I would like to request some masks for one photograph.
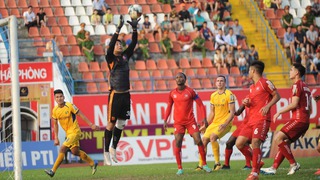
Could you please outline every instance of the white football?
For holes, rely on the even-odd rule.
[[[139,18],[142,14],[142,7],[140,5],[136,4],[132,5],[130,5],[128,9],[128,14],[130,15],[131,19],[135,19]]]

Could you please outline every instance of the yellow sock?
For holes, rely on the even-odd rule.
[[[93,166],[94,164],[94,162],[84,151],[80,150],[79,154],[80,158],[90,164],[90,166]]]
[[[216,141],[212,142],[211,142],[213,154],[214,155],[215,163],[216,164],[220,163],[220,158],[219,147],[219,143]]]
[[[59,153],[57,158],[52,169],[53,172],[57,172],[56,171],[63,160],[64,159],[65,153]]]

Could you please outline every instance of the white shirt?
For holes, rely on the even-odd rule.
[[[225,38],[225,40],[229,45],[233,46],[237,46],[237,39],[235,35],[234,34],[232,35],[228,34]]]
[[[312,31],[308,30],[306,33],[306,37],[312,41],[315,42],[318,38],[318,32],[314,30]]]
[[[31,22],[34,21],[36,16],[35,16],[34,12],[29,13],[28,11],[27,11],[23,13],[23,17],[25,17],[27,21],[27,22]]]

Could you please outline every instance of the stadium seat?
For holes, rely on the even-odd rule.
[[[155,42],[155,40],[153,34],[154,33],[146,33],[145,36],[148,40],[149,43],[154,42]]]
[[[9,16],[9,13],[7,9],[0,9],[0,12],[3,18],[5,18]]]
[[[289,7],[290,5],[290,4],[289,0],[282,0],[281,7],[281,9],[285,9],[283,8],[288,5]],[[278,8],[278,10],[279,10],[279,9]]]
[[[221,67],[220,70],[220,74],[223,75],[229,75],[228,69],[223,67]]]
[[[191,40],[194,40],[196,37],[197,39],[198,33],[197,31],[191,31],[193,32],[189,32],[189,37],[190,35]]]
[[[190,67],[193,68],[201,68],[202,67],[201,64],[200,60],[197,58],[193,58],[191,59],[191,63]]]
[[[55,11],[53,12],[56,17],[60,17],[63,16],[61,17],[65,16],[63,8],[59,7],[57,7],[53,10]]]
[[[106,82],[102,82],[98,83],[98,85],[100,94],[101,93],[105,93],[109,92],[109,84]]]
[[[56,36],[61,36],[62,34],[59,26],[54,26],[56,27],[51,27],[51,34],[55,35]]]
[[[155,60],[149,59],[151,60],[147,60],[146,62],[146,66],[147,70],[157,70],[157,66]]]
[[[33,45],[36,46],[45,46],[45,43],[43,42],[41,37],[34,37],[33,40]]]
[[[146,0],[136,0],[136,3],[142,5],[146,4]]]
[[[136,3],[135,0],[125,0],[125,4],[128,5],[132,5]],[[142,11],[142,12],[146,13],[143,11]]]
[[[66,36],[73,36],[72,29],[70,26],[65,26],[63,27],[62,28],[62,34]]]
[[[274,19],[272,20],[271,21],[271,27],[276,30],[280,28],[282,28],[282,27],[281,23],[279,19]]]
[[[94,77],[94,81],[105,81],[105,79],[102,71],[98,71],[100,72],[95,72],[94,75],[93,79]]]
[[[169,69],[178,69],[179,67],[177,65],[176,61],[173,59],[168,59],[167,62]]]
[[[186,68],[186,69],[191,67],[188,59],[186,58],[181,58],[179,61],[179,68]]]
[[[142,81],[135,81],[133,84],[133,90],[136,91],[145,91],[144,86]]]
[[[80,62],[78,65],[78,71],[81,73],[85,72],[89,72],[88,64],[85,62]]]
[[[27,8],[28,6],[27,1],[25,0],[18,0],[18,4],[17,4],[19,8]],[[7,3],[9,4],[9,2]],[[7,6],[9,7],[9,5]]]
[[[230,75],[240,75],[240,71],[239,68],[234,66],[235,67],[231,67],[230,70]]]
[[[305,76],[305,80],[308,85],[316,85],[317,83],[313,74],[306,74]]]
[[[317,79],[317,84],[320,84],[320,74],[318,72]]]
[[[233,88],[237,86],[235,82],[235,81],[234,77],[230,76],[228,76],[228,83],[229,87]]]
[[[153,82],[150,80],[146,80],[145,83],[145,90],[148,91],[153,91],[154,89],[154,82]]]
[[[72,56],[81,56],[82,54],[80,50],[79,46],[71,46],[71,49],[69,54]]]
[[[85,8],[81,6],[77,7],[76,8],[76,15],[78,16],[82,16],[87,15],[86,12]]]
[[[163,13],[168,14],[172,11],[171,6],[170,4],[163,4],[162,7]]]
[[[41,27],[40,30],[40,36],[51,36],[51,35],[50,31],[48,27]]]
[[[17,5],[15,0],[8,0],[7,3],[7,5],[8,9],[17,8]]]
[[[203,58],[202,63],[202,67],[205,68],[209,68],[213,67],[212,60],[209,58]]]
[[[93,27],[90,23],[89,25],[87,24],[85,28],[86,31],[89,31],[91,36],[94,36],[95,34],[95,32]]]
[[[105,44],[106,39],[111,38],[111,36],[106,34],[107,35],[101,35],[100,38],[100,44],[106,45]],[[125,39],[125,41],[126,41],[126,40]]]
[[[61,26],[69,26],[68,19],[65,17],[58,17],[58,25]]]
[[[182,52],[182,50],[181,45],[177,42],[173,42],[173,52],[177,52],[178,53]]]
[[[71,2],[72,6],[83,6],[81,0],[72,0]]]
[[[136,61],[135,65],[135,69],[138,70],[146,70],[146,66],[145,62],[140,60],[141,61]]]
[[[57,36],[56,39],[57,44],[60,46],[61,45],[62,46],[66,45],[66,44],[65,40],[63,36]]]
[[[139,75],[140,79],[145,80],[150,80],[150,76],[149,71],[142,70],[142,72],[141,70]]]
[[[40,36],[39,33],[38,28],[36,27],[32,27],[30,28],[28,33],[29,37],[35,37]]]
[[[100,24],[101,25],[96,25],[95,28],[95,35],[105,35],[106,34],[105,27],[104,25]]]
[[[82,75],[82,80],[85,81],[93,81],[93,77],[91,72],[83,72]]]
[[[126,14],[128,14],[128,6],[123,5],[125,6],[120,6],[120,8],[119,13],[123,15]]]
[[[107,32],[105,32],[109,35],[111,35],[115,33],[117,28],[114,24],[108,24],[106,30],[107,28]]]
[[[79,22],[81,23],[85,23],[87,26],[91,24],[91,22],[89,18],[89,16],[85,15],[81,16],[80,15]],[[77,24],[75,25],[80,25],[78,24]]]
[[[177,85],[175,80],[168,80],[168,86],[167,86],[169,90],[171,90],[177,88]]]
[[[120,14],[118,7],[119,6],[108,6],[112,9],[112,13],[115,14]],[[91,7],[91,9],[92,9],[92,8]]]
[[[151,5],[152,4],[157,4],[158,3],[157,0],[146,0],[146,3]]]
[[[276,13],[276,17],[277,19],[281,19],[284,14],[285,14],[284,9],[277,9]]]
[[[44,12],[45,12],[47,17],[52,17],[53,16],[53,12],[51,8],[52,7],[46,7],[45,9],[44,7]]]
[[[101,71],[100,68],[99,63],[97,62],[90,62],[89,68],[90,67],[89,71],[93,72],[97,72]]]
[[[70,0],[61,0],[61,6],[64,7],[71,6],[71,4]]]
[[[37,50],[37,56],[43,57],[43,53],[46,51],[45,47],[38,47]]]
[[[68,21],[70,26],[73,26],[80,25],[78,17],[74,15],[75,16],[69,16],[69,21]]]
[[[63,55],[64,56],[70,56],[69,51],[69,50],[68,46],[60,46],[59,48]]]
[[[211,67],[213,68],[209,68],[208,71],[208,75],[212,77],[217,76],[218,75],[217,70],[215,67]]]
[[[168,35],[168,36],[172,42],[175,41],[177,41],[176,34],[174,32],[170,31]]]
[[[162,91],[167,90],[167,88],[166,81],[164,80],[158,80],[156,81],[155,82],[155,90],[159,90]]]
[[[277,37],[281,39],[284,38],[285,30],[284,28],[279,28],[277,31]]]
[[[169,69],[167,69],[163,71],[163,73],[162,77],[165,78],[170,78],[168,79],[173,78],[173,74],[171,70]]]
[[[92,5],[92,0],[82,0],[82,5],[85,6],[92,6],[93,4]],[[109,3],[109,2],[110,0],[109,1],[107,0],[106,1],[106,3],[109,5],[114,5]],[[114,0],[111,0],[112,1]]]
[[[152,4],[151,7],[151,12],[156,13],[163,13],[163,11],[161,5],[157,3],[158,4]]]
[[[4,1],[0,1],[0,9],[2,9],[6,8],[5,2]]]
[[[162,77],[160,70],[155,70],[151,72],[151,77],[154,79],[161,79]]]
[[[22,17],[20,13],[19,9],[11,9],[10,11],[10,15],[13,15],[17,17],[17,18],[21,18]]]
[[[293,18],[297,17],[296,10],[292,8],[291,9],[290,7],[289,12],[293,17]]]
[[[297,16],[298,18],[302,18],[306,12],[306,10],[302,8],[298,8],[300,9],[297,9]]]
[[[207,11],[201,11],[201,14],[200,14],[206,21],[207,22],[211,21],[211,20]]]
[[[60,0],[51,0],[50,4],[51,6],[52,7],[57,8],[61,8]]]
[[[311,6],[311,1],[309,0],[301,0],[301,6],[304,10],[307,6]]]
[[[95,82],[90,82],[88,83],[87,84],[87,92],[90,94],[98,93],[98,90]]]
[[[64,11],[65,16],[75,16],[76,15],[73,7],[66,7]]]
[[[196,77],[199,78],[203,78],[207,77],[206,70],[204,68],[201,68],[197,69]]]
[[[72,35],[71,35],[67,36],[66,44],[67,43],[69,45],[77,45],[76,38]]]
[[[30,5],[34,8],[39,7],[38,0],[29,0],[29,5]]]
[[[157,62],[157,67],[159,70],[163,70],[168,69],[168,67],[167,60],[165,59],[159,59]]]
[[[103,46],[99,45],[94,45],[94,54],[97,55],[101,56],[105,55],[105,50],[104,52]]]
[[[139,75],[137,70],[130,70],[129,73],[130,80],[139,80]]]
[[[193,24],[190,22],[184,22],[183,27],[187,32],[193,32],[194,30]]]
[[[210,79],[206,78],[204,79],[202,79],[201,82],[202,88],[207,89],[212,89],[213,87]]]
[[[152,13],[151,12],[151,10],[149,5],[141,5],[142,9],[142,12],[146,14]],[[150,19],[150,18],[149,17],[149,19]]]
[[[295,17],[293,20],[293,25],[300,25],[301,23],[301,18]]]
[[[149,51],[152,53],[160,53],[160,51],[158,43],[154,42],[150,42],[152,43],[149,43]]]
[[[202,89],[202,87],[200,83],[200,80],[198,79],[191,79],[191,87],[195,89]]]
[[[265,14],[266,18],[270,20],[271,19],[275,19],[276,17],[275,12],[274,14],[274,9],[270,8],[271,9],[267,9],[265,12]]]
[[[214,43],[211,41],[205,41],[205,44],[204,45],[206,49],[210,51],[214,51],[215,50],[214,47]]]
[[[41,0],[37,1],[39,2],[39,7],[43,7],[46,8],[50,7],[49,1],[47,0]]]
[[[291,0],[290,7],[296,9],[300,9],[301,8],[300,1],[301,0]]]
[[[190,78],[195,78],[196,76],[194,70],[189,68],[190,69],[186,69],[185,72],[186,76]]]
[[[105,72],[109,71],[108,65],[106,61],[102,61],[100,65],[101,65],[101,71]]]

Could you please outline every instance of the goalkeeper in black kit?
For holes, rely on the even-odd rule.
[[[123,50],[120,40],[118,40],[118,36],[121,29],[124,24],[123,16],[121,15],[119,24],[116,31],[112,37],[107,52],[106,59],[110,71],[109,82],[110,92],[108,102],[108,118],[107,116],[108,123],[105,130],[104,135],[104,165],[112,165],[111,159],[116,163],[118,162],[116,156],[116,151],[117,145],[121,137],[122,131],[126,124],[126,120],[130,119],[130,102],[131,102],[129,90],[130,89],[129,74],[129,58],[133,55],[134,49],[137,43],[137,26],[140,19],[133,19],[130,21],[126,21],[132,26],[133,32],[132,37],[132,41],[126,50]],[[109,149],[111,142],[112,138],[112,145]]]

